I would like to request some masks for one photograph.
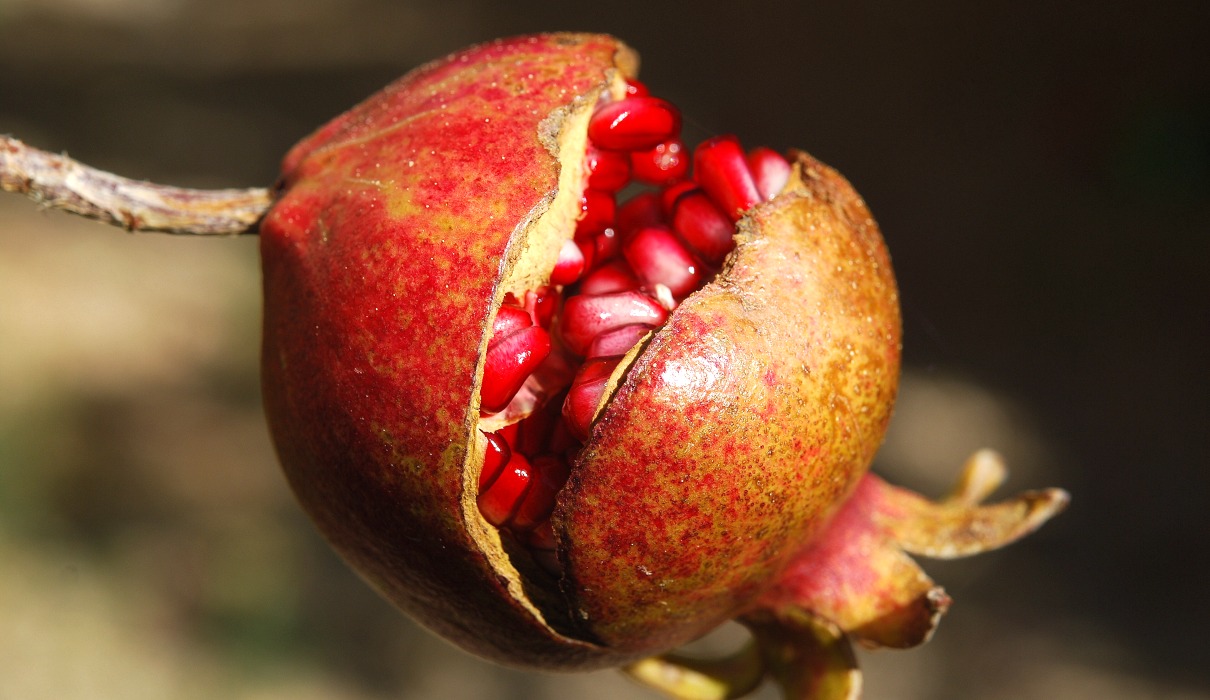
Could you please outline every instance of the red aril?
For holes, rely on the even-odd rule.
[[[488,490],[501,473],[511,457],[511,450],[506,436],[501,432],[489,433],[483,432],[487,445],[484,462],[481,473],[480,482],[480,490]]]
[[[642,82],[632,77],[625,78],[625,93],[627,97],[637,97],[648,96],[650,93],[648,87]]]
[[[637,291],[625,291],[608,294],[592,295],[583,294],[571,297],[564,302],[562,336],[568,347],[575,354],[583,356],[597,335],[621,326],[636,323],[645,323],[655,326],[661,326],[667,318],[667,311],[650,297]]]
[[[646,226],[659,224],[664,222],[664,214],[661,202],[661,194],[654,192],[646,192],[633,197],[618,207],[616,214],[617,219],[615,229],[620,237],[624,239],[638,229]]]
[[[630,159],[625,152],[603,150],[590,145],[587,150],[585,167],[589,173],[587,188],[610,192],[616,192],[624,187],[630,181],[631,173],[631,164]]]
[[[775,151],[766,147],[758,147],[748,151],[747,162],[757,189],[764,200],[770,201],[780,193],[789,180],[791,173],[791,166],[785,158]]]
[[[660,195],[661,213],[664,218],[670,218],[674,211],[676,204],[682,197],[691,192],[698,191],[700,188],[697,182],[693,180],[685,180],[670,184],[662,190]]]
[[[582,263],[581,271],[593,268],[598,263],[595,259],[596,255],[596,241],[599,235],[588,238],[574,241]],[[555,282],[552,276],[552,282]]]
[[[515,300],[509,300],[498,309],[492,328],[493,343],[535,324],[528,312],[515,304]]]
[[[550,352],[551,347],[549,335],[540,326],[529,326],[498,339],[494,336],[488,348],[484,368],[484,376],[481,388],[481,410],[485,413],[497,413],[505,409],[527,379],[538,367]],[[530,317],[522,312],[528,321]]]
[[[618,356],[591,359],[582,365],[571,386],[563,406],[563,415],[572,434],[578,439],[582,441],[587,439],[590,427],[603,397],[610,376],[622,359]]]
[[[484,518],[493,525],[507,528],[520,508],[533,482],[530,465],[527,459],[518,452],[513,451],[504,467],[488,482],[481,481],[477,504]]]
[[[737,139],[732,135],[715,136],[698,145],[694,153],[694,177],[707,193],[732,220],[738,220],[743,213],[762,200],[747,164],[746,157]]]
[[[591,257],[593,261],[593,267],[597,267],[617,256],[620,252],[620,238],[615,228],[611,227],[607,227],[600,233],[594,237],[593,255]]]
[[[702,279],[701,266],[685,248],[681,241],[668,228],[661,226],[651,226],[638,230],[622,247],[623,255],[640,280],[652,289],[659,283],[668,288],[675,298],[681,298],[697,288]]]
[[[534,324],[548,330],[556,310],[560,299],[559,292],[549,285],[543,285],[532,291],[527,291],[525,295],[525,309],[530,316]]]
[[[534,528],[548,520],[555,504],[555,498],[558,490],[562,488],[568,475],[568,468],[564,459],[552,454],[544,454],[530,460],[531,472],[531,483],[523,498],[517,506],[509,527],[520,534]]]
[[[604,190],[586,189],[581,196],[580,213],[575,232],[575,238],[582,238],[596,235],[614,222],[616,210],[616,203],[613,194]]]
[[[672,139],[659,144],[650,150],[633,152],[630,156],[633,177],[642,182],[654,185],[667,185],[684,178],[689,170],[689,154],[680,139]]]
[[[646,150],[679,135],[681,124],[680,112],[673,105],[661,99],[648,96],[635,96],[605,103],[598,108],[589,122],[588,131],[589,139],[597,148],[622,151]]]
[[[598,358],[623,355],[627,352],[644,336],[654,328],[646,324],[630,324],[600,333],[594,338],[586,354],[586,361]]]
[[[550,283],[558,285],[566,285],[574,283],[582,274],[586,266],[586,257],[580,247],[572,239],[564,242],[553,270],[550,277]]]
[[[734,247],[735,225],[701,189],[694,188],[682,194],[673,205],[672,225],[691,250],[712,266],[717,266]]]
[[[586,295],[600,295],[636,289],[640,286],[640,282],[624,261],[613,261],[596,269],[584,278],[579,285],[579,293]]]

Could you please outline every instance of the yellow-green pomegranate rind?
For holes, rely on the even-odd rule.
[[[264,397],[273,437],[290,483],[308,513],[342,556],[382,593],[422,623],[473,652],[506,663],[546,667],[589,667],[618,662],[606,651],[556,635],[518,601],[468,532],[462,500],[464,463],[476,430],[475,373],[510,246],[558,188],[559,166],[552,150],[551,115],[576,100],[594,102],[620,62],[632,71],[634,56],[612,37],[560,34],[507,40],[475,47],[416,70],[299,143],[285,158],[281,195],[261,226],[265,295],[263,370]]]
[[[685,300],[632,366],[599,419],[555,511],[574,611],[603,643],[615,648],[655,653],[688,641],[737,614],[775,580],[788,561],[818,532],[864,474],[883,438],[897,389],[901,336],[897,292],[888,255],[877,227],[861,199],[835,171],[800,153],[801,184],[771,202],[754,208],[741,224],[737,248],[717,280]]]

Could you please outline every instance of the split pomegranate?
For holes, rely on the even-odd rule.
[[[551,454],[549,445],[537,443],[529,453],[517,453],[503,431],[487,434],[490,455],[511,454],[511,460],[488,459],[480,481],[478,501],[485,519],[524,541],[531,530],[547,523],[566,477],[566,460],[573,460],[588,436],[611,377],[627,353],[652,331],[662,326],[679,301],[708,283],[734,244],[735,220],[757,203],[775,198],[791,179],[791,163],[769,148],[755,148],[746,155],[735,136],[711,138],[694,149],[692,174],[680,138],[681,117],[674,106],[649,94],[647,87],[629,79],[626,98],[600,100],[589,120],[584,170],[588,176],[573,240],[564,242],[549,280],[562,288],[558,326],[565,350],[574,357],[557,359],[562,364],[580,362],[562,405],[561,428],[578,440],[564,447],[564,454]],[[550,337],[517,306],[505,304],[497,311],[481,384],[481,410],[489,414],[502,412],[551,350]],[[663,208],[644,213],[641,220],[622,228],[615,194],[631,184],[631,175],[642,182],[657,185]],[[621,208],[642,206],[649,194],[635,193]],[[556,465],[557,478],[535,468],[539,463]],[[531,517],[515,518],[525,508]]]
[[[782,155],[723,134],[687,148],[678,109],[635,80],[637,57],[615,38],[558,33],[505,40],[468,49],[416,70],[297,144],[284,161],[279,197],[261,226],[265,287],[264,397],[284,471],[301,502],[333,545],[378,589],[419,621],[474,652],[510,664],[563,669],[618,665],[667,651],[739,616],[760,636],[804,611],[828,610],[831,639],[875,628],[869,613],[918,632],[936,611],[927,577],[888,554],[895,576],[854,563],[827,573],[846,593],[819,584],[810,563],[826,554],[893,551],[895,514],[927,512],[865,474],[885,431],[897,386],[901,340],[896,287],[881,236],[862,200],[839,174],[801,151]],[[1003,517],[1012,527],[979,523],[979,543],[1008,541],[1041,520]],[[953,522],[976,522],[975,498],[951,509]]]

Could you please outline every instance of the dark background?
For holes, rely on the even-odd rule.
[[[196,186],[267,186],[285,149],[312,129],[413,66],[482,39],[540,30],[577,29],[617,33],[643,53],[643,81],[683,107],[690,143],[717,131],[735,131],[749,144],[804,147],[847,174],[879,217],[896,264],[904,302],[907,368],[901,404],[878,469],[899,483],[939,495],[967,452],[984,445],[999,448],[1010,458],[1013,490],[1060,484],[1075,497],[1068,512],[1023,544],[969,561],[925,564],[958,601],[931,644],[917,651],[863,654],[868,698],[1209,698],[1210,546],[1207,336],[1210,191],[1210,4],[1203,2],[763,3],[667,6],[649,2],[538,4],[363,0],[0,0],[0,132],[132,177]],[[497,669],[439,643],[383,604],[332,556],[291,502],[275,465],[259,413],[256,364],[259,306],[255,239],[206,241],[127,235],[0,196],[0,698],[431,698],[653,697],[610,674],[548,676]]]

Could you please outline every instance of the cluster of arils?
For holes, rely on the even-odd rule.
[[[487,521],[518,536],[548,568],[555,569],[555,545],[549,517],[569,471],[568,460],[587,437],[612,375],[627,352],[653,330],[659,328],[682,300],[711,280],[734,245],[735,223],[751,206],[776,197],[791,176],[788,160],[769,148],[757,148],[745,153],[735,136],[715,136],[696,146],[691,156],[680,138],[681,115],[674,105],[650,95],[643,84],[631,81],[624,99],[603,99],[589,121],[585,187],[574,237],[563,244],[548,285],[525,293],[523,300],[509,294],[496,315],[487,351],[481,390],[481,410],[485,415],[504,411],[533,373],[549,361],[575,365],[574,378],[560,396],[525,419],[486,435],[488,448],[479,486],[479,509]],[[619,205],[618,193],[628,187],[638,192]]]

